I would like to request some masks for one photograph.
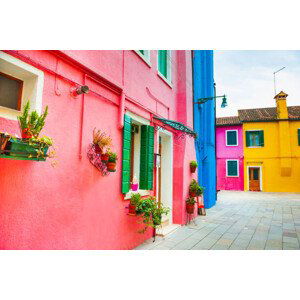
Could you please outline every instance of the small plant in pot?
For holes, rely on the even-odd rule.
[[[112,152],[108,152],[109,158],[107,164],[107,170],[110,172],[115,172],[116,170],[116,162],[118,158],[116,153]]]
[[[189,197],[188,199],[187,197],[186,204],[186,210],[188,214],[192,214],[194,213],[195,205],[196,201],[194,197]]]
[[[107,164],[107,163],[109,159],[109,157],[110,149],[108,148],[106,153],[102,153],[101,156],[101,161],[106,164]]]
[[[131,183],[131,190],[133,191],[137,191],[138,189],[138,185],[139,187],[138,181],[136,176],[135,174]]]
[[[5,155],[5,150],[7,142],[10,140],[11,136],[7,133],[0,132],[0,155],[3,151]]]
[[[21,132],[22,139],[29,139],[33,137],[37,138],[39,135],[45,124],[45,120],[48,114],[48,106],[46,106],[45,111],[40,115],[35,111],[31,111],[33,112],[29,113],[30,107],[30,102],[28,101],[24,107],[24,109],[22,115],[18,117],[19,124]]]
[[[111,146],[112,141],[111,137],[106,135],[106,133],[102,132],[100,131],[102,130],[96,130],[96,128],[94,128],[93,133],[93,143],[95,151],[98,154],[102,154],[105,147],[107,147]]]
[[[195,173],[196,169],[198,165],[196,161],[191,161],[190,164],[190,169],[191,173]]]
[[[189,196],[192,197],[200,196],[203,192],[203,187],[201,187],[195,179],[193,179],[190,184],[189,189]]]
[[[138,193],[133,193],[131,196],[129,206],[129,215],[136,215],[136,208],[141,199],[141,195]]]

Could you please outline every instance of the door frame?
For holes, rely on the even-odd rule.
[[[247,177],[248,191],[250,191],[250,181],[249,172],[249,168],[259,168],[260,170],[259,174],[260,178],[259,183],[260,181],[260,191],[263,191],[263,187],[262,174],[262,166],[260,165],[250,165],[252,166],[247,166]]]
[[[173,134],[166,130],[160,129],[156,132],[158,133],[156,139],[157,140],[156,153],[159,153],[159,136],[161,136],[163,141],[164,138],[168,140],[169,150],[169,154],[167,157],[163,157],[163,154],[160,161],[161,165],[167,162],[168,162],[168,167],[166,167],[162,169],[161,178],[163,178],[167,181],[166,185],[168,189],[166,190],[168,201],[167,199],[167,204],[170,209],[170,211],[168,215],[169,219],[169,225],[173,225]],[[156,196],[158,200],[159,187],[158,174],[158,170],[156,170]]]

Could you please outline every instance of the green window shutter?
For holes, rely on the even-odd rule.
[[[123,138],[123,143],[122,164],[122,193],[126,193],[129,192],[130,188],[130,168],[131,148],[131,119],[128,115],[124,115],[124,119]]]
[[[158,50],[158,69],[159,71],[163,76],[167,78],[167,50]]]
[[[138,50],[140,53],[144,55],[145,54],[144,51],[146,50]]]
[[[298,129],[298,144],[300,147],[300,129]]]
[[[250,141],[250,132],[246,131],[246,147],[250,147],[251,146]]]
[[[264,147],[264,131],[260,130],[262,131],[258,131],[259,137],[259,146]]]
[[[232,161],[228,160],[230,161],[227,161],[227,176],[237,176],[238,174],[238,162],[233,160]]]
[[[235,131],[229,131],[225,132],[227,133],[227,145],[237,145],[237,132]]]
[[[140,189],[148,190],[152,190],[153,188],[153,180],[154,158],[154,126],[142,125],[141,128],[141,140],[140,163]]]

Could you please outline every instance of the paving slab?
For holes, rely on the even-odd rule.
[[[300,239],[300,194],[278,193],[247,192],[222,191],[218,193],[218,200],[216,205],[212,208],[206,210],[207,216],[199,216],[193,220],[186,226],[180,226],[179,228],[162,238],[157,238],[155,243],[152,238],[136,248],[136,250],[199,250],[203,249],[220,250],[296,250],[300,249],[299,243]]]

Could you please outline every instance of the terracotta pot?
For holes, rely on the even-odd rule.
[[[186,206],[186,210],[188,214],[193,214],[194,212],[195,204],[191,204],[187,203]]]
[[[191,166],[190,164],[190,169],[191,173],[195,173],[197,167],[195,166]]]
[[[131,184],[131,190],[133,191],[137,191],[138,189],[138,183],[134,183],[136,184]]]
[[[22,138],[23,139],[27,139],[32,138],[33,135],[30,133],[29,128],[24,128],[26,129],[23,129],[21,134]]]
[[[128,214],[131,215],[136,215],[136,206],[131,204],[129,204],[129,209]]]
[[[116,170],[116,162],[108,162],[107,165],[107,170],[110,172],[115,172]]]
[[[189,191],[189,196],[192,197],[196,197],[196,195],[197,197],[196,192]]]
[[[103,150],[100,148],[98,144],[94,144],[94,148],[96,153],[98,154],[102,154]]]
[[[107,154],[101,154],[101,160],[103,163],[107,163],[109,158],[109,155]]]
[[[6,145],[10,138],[11,137],[2,133],[0,135],[0,151],[6,150],[5,149]]]

